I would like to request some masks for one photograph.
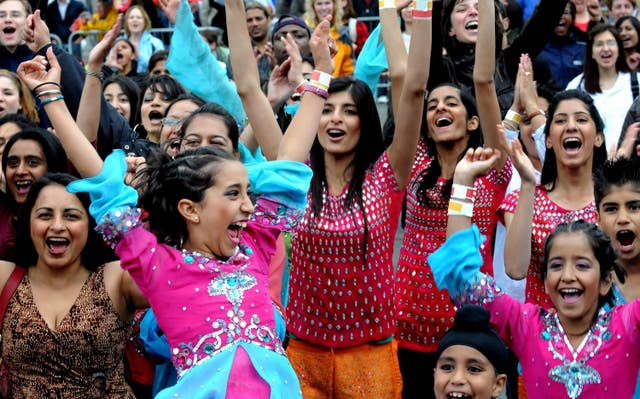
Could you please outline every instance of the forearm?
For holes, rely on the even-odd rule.
[[[389,75],[391,82],[391,88],[393,111],[393,115],[399,115],[397,113],[406,73],[407,65],[407,54],[403,40],[397,13],[396,8],[380,8],[380,13],[381,33],[384,44],[388,66]]]
[[[473,73],[473,79],[476,86],[480,85],[493,84],[493,80],[496,67],[496,56],[495,51],[496,45],[495,28],[494,30],[495,21],[494,2],[490,0],[479,0],[478,5],[479,24],[476,44],[475,63]]]
[[[273,155],[278,153],[282,133],[273,113],[271,106],[267,98],[261,90],[257,64],[254,57],[246,21],[246,17],[243,0],[228,0],[225,7],[230,51],[230,59],[234,74],[239,95],[259,144],[269,159],[273,159]]]
[[[389,149],[389,158],[399,187],[404,188],[410,179],[416,149],[420,134],[420,129],[422,122],[416,115],[422,115],[424,104],[424,95],[429,74],[429,68],[431,52],[431,40],[432,20],[424,18],[413,18],[412,35],[406,75],[398,104],[396,115],[396,124],[393,141]]]
[[[535,185],[523,182],[520,193],[516,210],[507,226],[507,234],[505,242],[505,251],[504,255],[505,269],[506,273],[512,278],[518,280],[525,278],[529,267],[531,255],[531,244],[532,224],[535,190]]]
[[[53,101],[44,106],[46,112],[67,155],[82,177],[89,177],[97,175],[101,170],[103,163],[92,144],[88,140],[73,119],[66,106],[63,101]]]
[[[98,77],[89,73],[99,74],[101,77],[101,67],[89,65],[89,72],[86,76],[76,120],[79,129],[84,133],[86,138],[91,142],[96,141],[100,119],[100,107],[101,85],[101,79]]]

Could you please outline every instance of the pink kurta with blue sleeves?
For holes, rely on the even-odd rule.
[[[481,305],[490,311],[493,325],[520,360],[528,397],[534,398],[608,398],[623,399],[632,398],[640,365],[640,300],[608,310],[601,309],[594,324],[580,347],[573,351],[553,309],[547,311],[534,304],[523,304],[503,293],[491,278],[479,273],[474,283],[467,286],[456,300],[457,305],[472,303]]]
[[[268,265],[280,232],[293,226],[302,213],[261,197],[257,202],[256,210],[243,234],[236,254],[226,261],[211,259],[192,252],[182,251],[158,242],[155,236],[140,226],[136,209],[119,208],[115,228],[121,228],[122,220],[130,220],[135,228],[128,229],[115,248],[121,259],[121,264],[131,275],[149,301],[172,349],[172,361],[180,376],[178,384],[161,392],[156,398],[174,397],[197,398],[220,398],[229,397],[226,392],[230,372],[237,362],[247,362],[244,353],[235,356],[241,346],[256,371],[255,378],[260,378],[271,386],[270,398],[301,398],[298,381],[284,353],[281,343],[282,336],[277,331],[273,304],[268,292]],[[250,385],[252,377],[248,374],[241,384]],[[99,226],[103,230],[110,223],[103,223]]]

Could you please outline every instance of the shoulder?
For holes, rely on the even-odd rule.
[[[16,266],[13,262],[0,261],[0,292],[2,292],[3,291],[5,286],[11,275],[16,267]]]
[[[566,88],[567,90],[570,89],[575,89],[579,87],[580,86],[584,76],[584,74],[582,73],[578,75],[573,79],[569,82]]]

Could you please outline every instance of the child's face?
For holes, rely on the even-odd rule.
[[[206,190],[203,200],[198,203],[192,203],[188,212],[183,214],[187,222],[189,237],[186,248],[195,250],[206,255],[211,255],[219,259],[226,259],[234,254],[239,243],[241,235],[254,208],[249,195],[249,183],[246,169],[240,161],[226,161],[221,165],[217,166],[214,178],[215,184]]]
[[[619,252],[619,259],[625,264],[634,263],[634,261],[640,261],[640,243],[638,239],[640,232],[640,187],[632,184],[628,184],[621,186],[612,186],[608,194],[603,197],[598,208],[598,224],[602,231],[610,237],[614,248]]]
[[[471,399],[490,399],[498,396],[504,387],[506,380],[506,374],[498,374],[489,360],[479,351],[471,347],[460,345],[452,345],[443,351],[437,362],[434,374],[434,382],[435,398],[440,399],[456,398]]]
[[[598,300],[600,296],[606,295],[611,286],[611,274],[604,281],[600,281],[600,265],[586,236],[582,232],[558,234],[554,239],[550,248],[546,267],[547,273],[545,281],[545,288],[555,306],[562,324],[567,332],[585,331],[591,324],[598,307]]]

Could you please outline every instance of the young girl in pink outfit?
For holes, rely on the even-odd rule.
[[[165,154],[157,154],[149,160],[140,178],[144,191],[140,201],[148,216],[148,231],[141,221],[137,192],[122,182],[127,169],[124,152],[116,151],[103,162],[71,117],[60,95],[56,95],[60,68],[50,49],[46,57],[37,57],[20,65],[22,78],[41,95],[47,113],[74,165],[83,176],[94,176],[68,186],[68,191],[88,191],[92,201],[90,210],[104,239],[114,247],[124,269],[128,271],[153,308],[159,325],[171,345],[172,361],[179,374],[178,384],[161,392],[155,398],[213,398],[254,399],[301,398],[300,384],[282,348],[283,322],[268,294],[269,262],[276,246],[276,239],[283,230],[292,229],[304,212],[311,174],[310,168],[302,163],[290,161],[289,135],[285,135],[277,161],[258,164],[248,169],[228,152],[210,147],[191,150],[172,158]],[[300,118],[308,111],[318,113],[322,103],[313,107],[314,94],[302,99]],[[260,196],[254,206],[248,195],[250,182],[252,191]]]
[[[613,301],[612,272],[623,282],[625,273],[616,263],[616,254],[608,237],[594,225],[581,220],[558,226],[548,237],[545,243],[542,276],[545,288],[554,306],[549,311],[532,303],[522,304],[504,293],[490,277],[479,271],[482,262],[479,249],[484,240],[476,226],[460,231],[471,224],[470,214],[449,212],[448,241],[429,258],[436,282],[440,288],[446,288],[457,305],[478,304],[490,311],[492,324],[521,361],[523,376],[529,397],[578,398],[629,398],[633,395],[640,359],[639,333],[640,321],[640,300],[608,310],[603,305]],[[519,159],[525,156],[520,146],[516,144]],[[463,183],[472,182],[477,175]],[[468,176],[476,173],[459,173]]]

